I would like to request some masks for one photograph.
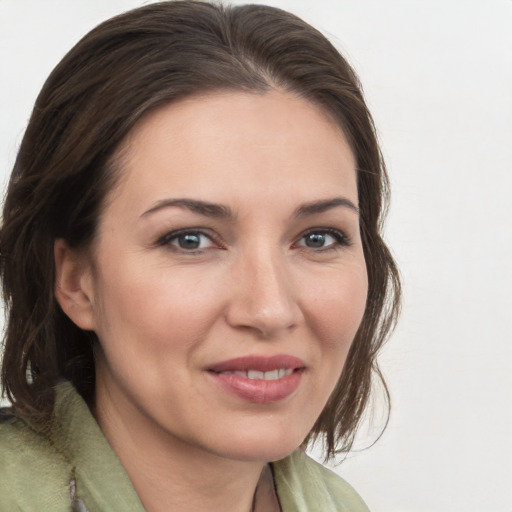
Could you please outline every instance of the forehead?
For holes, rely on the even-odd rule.
[[[123,144],[119,193],[128,197],[134,206],[165,195],[210,200],[213,194],[216,201],[230,202],[237,198],[243,201],[249,196],[253,199],[278,198],[286,190],[287,197],[305,201],[316,199],[317,195],[332,196],[334,192],[342,192],[357,203],[357,192],[354,156],[340,127],[318,106],[302,98],[288,93],[273,91],[259,94],[236,92],[225,92],[191,97],[165,106],[147,115],[132,131]]]

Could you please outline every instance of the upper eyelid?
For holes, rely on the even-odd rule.
[[[306,234],[314,232],[322,232],[326,233],[331,232],[336,232],[344,235],[344,231],[341,229],[332,227],[324,226],[313,226],[315,227],[308,228],[303,231],[302,234]]]
[[[217,243],[217,239],[208,229],[202,228],[183,228],[169,231],[163,235],[158,238],[157,244],[170,243],[168,242],[182,235],[187,234],[195,234],[202,235],[206,237],[213,242]]]
[[[314,233],[337,234],[344,238],[349,239],[349,237],[345,231],[341,229],[337,228],[329,227],[312,227],[314,228],[309,228],[303,231],[299,236],[299,239],[309,234]]]

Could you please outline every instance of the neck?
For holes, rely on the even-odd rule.
[[[122,398],[109,396],[100,387],[97,391],[96,403],[94,412],[99,425],[127,473],[145,509],[149,512],[158,512],[172,510],[184,512],[201,510],[231,512],[251,512],[256,488],[265,463],[261,462],[231,460],[189,444],[156,426],[144,415],[122,402]]]

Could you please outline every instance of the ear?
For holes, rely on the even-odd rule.
[[[94,310],[93,307],[94,303],[93,282],[90,262],[88,262],[86,257],[77,251],[70,248],[64,239],[56,239],[54,244],[55,276],[55,296],[65,314],[79,327],[85,330],[95,330]]]

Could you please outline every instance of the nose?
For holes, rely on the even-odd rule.
[[[285,256],[278,251],[260,250],[248,257],[240,256],[232,273],[232,290],[226,315],[227,321],[234,328],[251,331],[261,338],[271,338],[293,329],[299,324],[302,314],[297,298],[290,265]]]

